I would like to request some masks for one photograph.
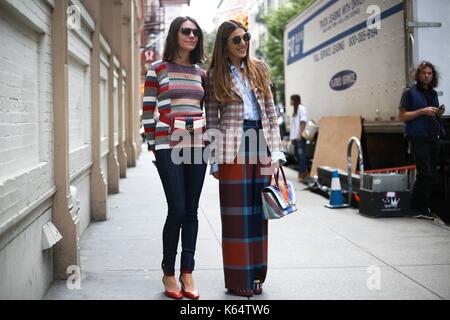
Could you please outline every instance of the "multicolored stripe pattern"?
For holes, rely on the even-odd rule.
[[[264,150],[256,150],[259,157],[250,150],[248,139],[242,139],[241,148],[233,164],[219,164],[219,184],[222,226],[222,247],[225,281],[226,289],[243,290],[252,290],[254,281],[258,280],[264,284],[267,272],[268,250],[268,222],[263,215],[262,206],[261,191],[270,183],[270,175],[262,175],[268,170],[261,170],[270,167],[270,161],[264,161],[270,159],[267,153],[267,145]],[[262,151],[266,154],[266,159],[261,158]],[[243,165],[242,157],[246,157]],[[254,158],[259,160],[255,163]],[[244,127],[244,131],[249,128]]]
[[[205,71],[196,65],[190,66],[184,66],[176,64],[172,62],[158,61],[151,65],[147,73],[144,92],[142,121],[146,135],[150,145],[156,150],[172,148],[175,144],[171,142],[170,128],[171,120],[169,116],[171,112],[190,111],[188,112],[202,111],[203,107],[205,75]],[[199,145],[192,146],[203,146],[203,139],[194,139]]]

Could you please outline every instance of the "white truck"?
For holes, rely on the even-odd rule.
[[[414,67],[420,60],[427,60],[436,65],[441,76],[438,89],[440,103],[446,105],[446,115],[450,113],[450,0],[317,0],[291,20],[285,27],[284,45],[285,49],[285,96],[287,105],[292,94],[301,94],[302,102],[307,108],[311,119],[319,123],[321,116],[336,116],[359,115],[363,118],[363,137],[366,149],[365,157],[369,166],[375,169],[402,166],[407,160],[401,124],[398,119],[398,108],[401,96],[405,88],[413,83],[411,75]],[[287,106],[287,114],[291,115],[291,107]]]
[[[403,135],[403,124],[398,119],[398,108],[404,88],[413,84],[412,73],[416,65],[423,60],[433,62],[440,74],[438,90],[440,103],[446,105],[446,113],[442,119],[447,131],[447,137],[441,141],[441,153],[438,182],[433,188],[433,208],[446,223],[450,223],[450,126],[450,0],[317,0],[287,23],[284,38],[285,58],[285,93],[288,116],[292,113],[288,98],[293,94],[301,94],[302,102],[307,108],[311,119],[318,123],[323,116],[361,116],[363,120],[362,140],[365,169],[385,169],[412,164],[412,159],[407,151],[408,145]],[[287,149],[292,151],[287,141]]]

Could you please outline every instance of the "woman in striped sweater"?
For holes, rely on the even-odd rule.
[[[202,126],[204,122],[202,115],[205,71],[195,64],[204,61],[203,35],[198,23],[190,17],[178,17],[171,24],[165,44],[163,59],[152,64],[147,73],[143,106],[143,124],[151,149],[155,154],[157,169],[161,179],[168,205],[168,212],[163,232],[163,257],[162,264],[165,295],[178,300],[184,296],[195,300],[200,296],[195,288],[192,276],[195,262],[194,258],[198,228],[197,209],[207,166],[203,159]],[[175,277],[175,263],[180,233],[182,245],[180,276],[181,291]],[[183,144],[178,143],[179,136],[174,124],[186,125],[186,130],[181,130],[182,138],[186,138],[186,132],[189,139],[182,140]],[[159,112],[159,119],[155,120],[155,111]],[[175,161],[181,155],[185,161]]]

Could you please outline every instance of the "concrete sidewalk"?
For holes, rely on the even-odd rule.
[[[355,209],[330,210],[324,207],[328,200],[322,197],[304,190],[305,186],[296,183],[299,212],[278,221],[271,221],[269,227],[269,269],[263,294],[250,299],[450,299],[450,228],[439,223],[409,218],[394,218],[374,219],[361,216]],[[65,281],[55,281],[46,294],[45,299],[164,299],[160,264],[162,257],[162,233],[166,212],[166,202],[159,176],[152,162],[153,155],[144,151],[136,167],[127,171],[128,178],[120,181],[120,194],[109,197],[109,217],[107,221],[92,223],[81,239],[82,289],[68,289]],[[199,229],[194,277],[202,299],[224,300],[237,299],[248,299],[230,296],[225,292],[222,266],[220,213],[217,181],[207,175],[202,195],[199,213]],[[288,169],[288,178],[295,182],[295,172]]]

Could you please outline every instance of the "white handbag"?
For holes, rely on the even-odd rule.
[[[312,141],[314,138],[318,131],[319,127],[313,120],[308,120],[310,121],[307,121],[305,128],[302,133],[302,137],[309,141]]]

